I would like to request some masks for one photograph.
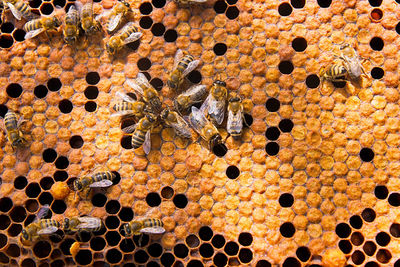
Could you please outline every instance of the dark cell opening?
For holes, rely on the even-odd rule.
[[[282,194],[279,198],[279,203],[281,206],[282,207],[290,207],[292,206],[294,202],[294,198],[292,194],[288,193],[286,193]]]
[[[311,254],[310,250],[306,247],[302,246],[303,247],[299,247],[296,251],[296,255],[300,261],[305,262],[307,262],[311,256]]]
[[[130,49],[128,50],[135,51],[138,49],[138,48],[140,44],[140,38],[139,40],[126,44],[126,47]]]
[[[22,176],[18,176],[14,181],[14,188],[20,190],[25,188],[28,182],[27,181],[26,177]]]
[[[50,267],[64,267],[65,265],[64,261],[60,259],[56,260],[52,262],[51,261]],[[99,267],[96,265],[94,265],[94,267]],[[102,266],[104,266],[103,264]]]
[[[238,255],[237,254],[239,250],[239,247],[237,243],[232,241],[231,241],[227,243],[226,244],[224,248],[225,253],[230,256]]]
[[[99,93],[98,88],[95,86],[89,86],[85,89],[84,93],[85,97],[89,99],[93,99],[92,100],[97,98]]]
[[[381,79],[384,75],[384,70],[382,68],[378,67],[374,67],[371,71],[371,74],[372,78],[377,79]]]
[[[50,163],[54,161],[57,157],[57,154],[55,150],[50,148],[44,150],[42,156],[44,161],[48,163]]]
[[[144,71],[148,70],[149,68],[150,70],[151,65],[151,61],[147,58],[142,58],[138,60],[137,65],[139,69],[139,70]]]
[[[161,23],[157,23],[153,24],[153,25],[151,29],[151,33],[152,32],[154,36],[162,36],[164,34],[165,30],[165,26]]]
[[[34,95],[38,98],[43,98],[47,95],[48,91],[47,87],[43,85],[39,85],[34,88]]]
[[[53,234],[49,236],[49,240],[53,243],[57,243],[61,242],[64,236],[64,232],[60,229],[59,229]]]
[[[270,263],[266,260],[259,260],[256,265],[256,267],[270,267],[272,266],[271,263]]]
[[[54,9],[51,3],[43,3],[40,8],[40,10],[41,14],[46,15],[50,15],[54,10]]]
[[[341,238],[347,238],[351,233],[351,229],[347,223],[341,223],[337,225],[335,231],[337,235]]]
[[[322,8],[327,8],[331,5],[332,1],[333,0],[317,0],[318,5]]]
[[[185,258],[188,256],[189,249],[185,246],[187,245],[181,244],[177,244],[176,246],[175,244],[174,250],[173,248],[174,254],[176,257],[184,259]]]
[[[366,208],[366,210],[365,208],[361,214],[362,218],[367,222],[373,222],[375,220],[376,216],[376,214],[374,210],[370,208]]]
[[[225,244],[225,238],[221,235],[218,234],[214,236],[211,242],[212,242],[213,246],[216,248],[222,248]]]
[[[26,32],[24,30],[20,29],[16,29],[13,33],[14,34],[12,34],[15,40],[19,42],[21,42],[25,40],[25,36]]]
[[[152,0],[152,3],[155,8],[161,8],[165,6],[166,2],[166,0]]]
[[[121,239],[121,235],[116,231],[108,231],[105,236],[105,238],[109,246],[115,246],[119,243]]]
[[[7,244],[7,240],[8,240],[6,235],[2,234],[0,234],[0,248],[2,248]]]
[[[204,227],[201,227],[199,231],[199,235],[200,239],[204,241],[208,241],[212,238],[213,234],[213,232],[211,228],[207,226],[202,226]]]
[[[0,35],[0,47],[5,49],[10,48],[13,44],[14,40],[13,39],[10,35],[8,35],[2,34],[4,35]]]
[[[18,98],[21,94],[23,89],[22,88],[19,84],[15,83],[12,83],[7,86],[6,91],[7,95],[12,98]]]
[[[225,54],[227,50],[227,45],[223,43],[218,43],[214,45],[213,50],[216,55],[220,56]]]
[[[149,255],[145,252],[147,251],[142,250],[138,250],[134,255],[134,258],[135,262],[142,264],[146,262],[149,258]]]
[[[122,222],[123,221],[128,222],[132,220],[134,215],[133,211],[132,209],[127,207],[122,207],[118,215]]]
[[[66,1],[64,0],[53,0],[53,2],[54,6],[65,7]],[[70,9],[65,9],[68,10]]]
[[[62,182],[68,179],[68,173],[65,171],[58,170],[54,173],[54,177],[53,175],[55,181],[60,181]]]
[[[303,52],[307,47],[307,43],[306,39],[305,39],[301,37],[299,37],[295,38],[292,42],[292,45],[293,49],[297,52]]]
[[[44,192],[39,196],[39,200],[38,198],[40,204],[42,205],[46,205],[46,204],[50,205],[51,204],[53,200],[53,196],[48,192]]]
[[[380,249],[380,251],[379,249],[376,255],[376,259],[380,262],[383,263],[387,263],[391,260],[392,256],[390,252],[388,250],[384,249]]]
[[[149,245],[147,249],[147,251],[151,257],[157,257],[161,256],[161,255],[163,251],[163,249],[161,245],[157,243],[152,243],[154,244]]]
[[[368,0],[369,4],[374,7],[377,7],[381,5],[382,4],[382,0]]]
[[[39,241],[34,245],[33,250],[34,255],[39,258],[45,258],[50,254],[51,250],[51,246],[49,242],[45,241]]]
[[[226,11],[226,15],[228,19],[232,20],[238,17],[239,15],[239,9],[235,6],[230,6]]]
[[[214,9],[217,14],[221,14],[224,13],[228,6],[224,0],[219,0],[217,1],[216,1],[214,5]]]
[[[11,220],[14,222],[23,222],[25,219],[27,215],[25,208],[21,206],[17,206],[13,208],[10,213]]]
[[[279,71],[283,74],[288,74],[292,73],[292,72],[294,68],[293,64],[289,61],[281,61],[279,65],[278,64]]]
[[[166,252],[168,253],[164,253],[161,257],[161,263],[165,266],[170,266],[174,263],[175,259],[174,255],[172,253]]]
[[[155,207],[160,205],[161,203],[161,198],[159,194],[154,192],[151,193],[150,193],[146,196],[146,200],[147,204],[151,207]]]
[[[266,134],[267,139],[273,141],[278,139],[280,135],[280,132],[278,128],[276,127],[269,127],[266,131],[265,136]]]
[[[191,82],[195,84],[200,83],[202,79],[202,76],[200,72],[196,70],[193,70],[193,71],[189,73],[187,77],[189,80]]]
[[[304,7],[306,2],[305,0],[291,0],[291,5],[295,8],[299,8],[299,9]]]
[[[28,212],[34,212],[38,210],[39,206],[39,204],[37,200],[35,199],[28,199],[25,203],[25,207]]]
[[[105,221],[105,224],[108,229],[114,229],[118,228],[120,224],[120,219],[119,221],[118,217],[114,216],[108,216]]]
[[[363,223],[363,222],[360,216],[358,215],[353,215],[350,219],[349,221],[351,226],[356,229],[360,229],[362,227]]]
[[[379,8],[375,8],[371,11],[370,16],[371,17],[373,21],[378,21],[382,19],[383,15],[383,11]]]
[[[289,222],[285,222],[287,223],[283,223],[280,227],[280,231],[281,235],[288,238],[293,236],[295,232],[295,228],[293,224]]]
[[[400,237],[400,224],[396,223],[393,223],[390,228],[390,233],[392,236],[397,238]]]
[[[280,4],[278,8],[278,11],[281,16],[289,16],[292,12],[293,8],[292,7],[289,3],[285,2],[281,4]]]
[[[132,135],[126,135],[122,137],[120,143],[122,148],[127,149],[131,149],[133,148],[132,143]]]
[[[104,194],[100,193],[98,193],[93,196],[91,201],[94,206],[99,207],[103,207],[105,204],[107,200],[107,198]]]
[[[359,246],[363,244],[364,240],[364,239],[363,235],[359,232],[354,232],[351,236],[350,241],[351,239],[352,244],[355,246]]]
[[[200,246],[199,250],[200,254],[203,258],[210,258],[212,257],[214,253],[214,249],[213,248],[210,244],[206,243],[204,243]]]
[[[400,34],[400,22],[396,25],[395,29],[398,34]]]
[[[204,265],[201,261],[197,260],[190,260],[187,265],[187,267],[204,267]],[[183,265],[179,266],[176,267],[183,267]]]
[[[67,114],[71,112],[73,108],[72,102],[67,99],[64,99],[59,102],[59,108],[61,112]]]
[[[41,189],[38,183],[32,183],[28,185],[25,190],[26,195],[31,198],[35,198],[40,194],[41,190]]]
[[[213,263],[218,267],[222,267],[227,265],[228,259],[225,254],[221,253],[217,253],[214,257],[213,259]]]
[[[153,23],[153,21],[149,16],[145,16],[141,18],[139,22],[140,27],[144,29],[150,29]]]
[[[383,49],[384,45],[384,44],[383,40],[379,37],[373,37],[370,42],[370,46],[373,50],[377,51],[381,51]]]
[[[364,252],[369,256],[375,255],[374,254],[377,248],[376,244],[372,241],[366,241],[363,247]]]
[[[294,125],[292,121],[289,119],[284,119],[280,121],[279,126],[280,130],[283,132],[289,132],[293,129]]]
[[[20,255],[20,250],[19,246],[18,246],[15,244],[10,244],[7,249],[6,252],[7,255],[11,257],[19,257]]]
[[[239,244],[241,244],[243,246],[250,246],[253,240],[253,238],[251,234],[246,232],[242,232],[244,233],[240,233],[238,239]]]
[[[10,220],[9,216],[5,215],[0,215],[0,230],[4,230],[11,224],[11,220]]]
[[[86,82],[91,85],[95,85],[100,81],[100,77],[98,73],[96,72],[89,72],[88,74],[87,72],[86,78]]]
[[[77,254],[75,257],[75,260],[77,264],[82,265],[87,265],[91,263],[92,261],[92,254],[90,250],[85,249],[81,249]]]
[[[244,113],[244,126],[250,127],[251,126],[253,122],[253,118],[250,114]]]
[[[135,245],[132,239],[123,239],[125,240],[121,241],[119,246],[122,251],[126,253],[130,253],[131,252],[135,249]]]
[[[59,214],[63,214],[65,211],[67,207],[64,201],[62,200],[55,200],[52,205],[51,208],[54,213]]]
[[[63,156],[59,156],[55,162],[55,164],[56,168],[61,169],[65,169],[69,166],[69,162],[68,158]]]
[[[150,83],[157,91],[161,91],[162,87],[163,89],[164,84],[162,80],[158,78],[153,78],[150,82]]]
[[[147,267],[159,267],[160,266],[157,262],[153,261],[151,261],[147,263],[146,266]]]
[[[196,235],[192,234],[188,236],[187,236],[185,240],[186,240],[186,245],[190,248],[195,248],[199,246],[200,242],[199,238]]]
[[[280,101],[278,99],[274,98],[269,98],[266,102],[266,107],[269,112],[275,112],[279,110],[280,106]]]
[[[239,258],[240,262],[245,263],[249,263],[251,262],[253,258],[253,254],[251,250],[247,248],[242,248],[241,250],[240,248],[239,254]]]
[[[317,74],[312,74],[308,76],[307,75],[306,82],[307,87],[312,88],[317,88],[320,84],[320,79]]]
[[[301,267],[301,263],[295,258],[293,257],[289,257],[283,262],[282,267]]]
[[[40,4],[41,6],[42,1],[40,0],[32,0],[34,1],[29,1],[29,3],[30,7],[35,8],[39,8]]]
[[[185,208],[188,202],[187,197],[183,194],[176,194],[174,198],[173,197],[173,202],[177,208],[181,208],[181,209]]]
[[[36,265],[35,261],[34,261],[31,259],[29,258],[24,259],[21,263],[21,267],[36,267]]]
[[[145,2],[141,4],[139,8],[140,13],[144,15],[148,15],[152,12],[153,8],[151,4],[152,3],[147,2]]]
[[[364,267],[379,267],[381,266],[377,263],[373,261],[371,262],[366,263]]]
[[[232,179],[236,179],[240,174],[240,173],[239,169],[235,166],[228,166],[228,168],[226,170],[226,174],[228,178]]]
[[[115,214],[119,212],[121,205],[120,207],[120,203],[116,200],[110,200],[106,205],[106,211],[111,214]]]
[[[391,240],[390,236],[385,232],[381,232],[376,235],[376,241],[378,245],[383,246],[387,246]]]
[[[10,259],[2,252],[0,252],[0,262],[5,264],[9,263]]]
[[[173,29],[170,29],[166,31],[164,35],[164,38],[166,42],[172,42],[176,41],[176,40],[178,36],[177,31]]]
[[[385,199],[388,195],[388,190],[386,186],[376,186],[374,191],[375,195],[378,199]]]
[[[57,91],[61,88],[62,84],[60,80],[57,78],[52,78],[47,82],[47,86],[50,91]]]
[[[268,144],[267,142],[265,149],[268,155],[273,156],[278,154],[279,150],[279,145],[275,142],[269,142]]]
[[[75,135],[70,138],[69,143],[71,147],[71,148],[76,149],[78,149],[82,147],[84,143],[83,139],[82,137],[78,135]]]
[[[89,101],[87,102],[86,102],[85,106],[85,110],[89,112],[94,112],[97,108],[97,104],[93,101]]]
[[[212,150],[214,154],[218,157],[224,157],[228,150],[226,146],[224,146],[226,145],[221,143],[216,145],[215,145]]]
[[[161,192],[161,196],[166,199],[169,199],[173,197],[174,193],[174,189],[168,186],[164,186],[166,187],[162,188]]]
[[[7,212],[12,208],[13,204],[12,200],[11,199],[7,197],[4,197],[0,199],[0,211],[3,212]]]
[[[12,23],[8,22],[4,22],[0,27],[1,32],[6,33],[11,33],[14,29],[14,25]]]
[[[389,204],[396,207],[399,206],[400,206],[400,194],[398,193],[391,193],[388,199]]]
[[[8,229],[7,233],[8,233],[9,236],[13,237],[17,236],[21,233],[22,229],[22,228],[21,224],[12,224]]]
[[[373,160],[374,156],[374,151],[373,153],[372,149],[368,148],[362,148],[360,151],[360,156],[361,160],[366,161],[364,162],[369,162]]]
[[[354,262],[354,264],[358,265],[362,264],[365,260],[365,256],[364,253],[358,250],[354,251],[351,257],[353,262]]]
[[[3,119],[5,115],[8,111],[8,107],[5,105],[0,104],[0,115]]]

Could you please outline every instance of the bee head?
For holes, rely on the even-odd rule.
[[[75,36],[67,36],[69,37],[65,37],[64,39],[66,43],[70,44],[70,45],[75,43],[77,39]]]
[[[21,233],[21,236],[22,242],[27,241],[28,241],[29,237],[29,236],[26,230],[24,228]]]
[[[220,80],[216,80],[216,82],[215,80],[213,84],[216,85],[226,87],[226,83]]]
[[[169,113],[169,109],[167,108],[165,108],[160,115],[161,119],[164,120],[168,117]]]
[[[75,180],[73,184],[75,192],[76,191],[81,191],[83,188],[83,186],[79,179],[78,179],[76,180]]]
[[[229,102],[236,102],[240,101],[240,98],[238,97],[233,97],[229,99]]]
[[[55,15],[53,18],[53,21],[54,27],[58,27],[61,26],[62,23],[61,22]]]
[[[146,114],[146,116],[147,120],[151,123],[154,123],[156,120],[156,118],[153,114],[149,113],[150,114]]]
[[[169,80],[167,82],[168,87],[170,87],[170,88],[175,90],[176,88],[177,90],[177,83],[173,82],[175,81]]]
[[[124,224],[123,228],[125,233],[125,237],[128,237],[132,235],[132,232],[130,227],[128,223]]]
[[[123,3],[126,7],[130,8],[130,4],[128,2],[122,1],[120,2]]]
[[[70,222],[69,218],[65,218],[63,226],[64,230],[68,230],[70,227]]]

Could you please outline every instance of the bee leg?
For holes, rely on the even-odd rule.
[[[140,247],[142,246],[142,242],[143,234],[140,234],[138,241],[139,248]]]

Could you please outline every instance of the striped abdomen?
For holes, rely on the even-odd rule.
[[[182,72],[188,67],[189,63],[193,61],[195,59],[190,55],[185,55],[180,61],[178,64],[177,69],[181,72]]]
[[[144,228],[153,227],[163,227],[163,222],[159,219],[148,218],[143,220],[143,224]]]
[[[79,16],[78,12],[74,6],[71,6],[65,18],[65,24],[68,25],[74,25],[74,26],[78,25],[79,21]]]
[[[17,117],[15,113],[11,111],[10,111],[8,112],[7,112],[4,118],[6,130],[9,132],[17,129]]]
[[[133,110],[133,105],[132,103],[123,101],[118,103],[113,106],[113,109],[118,112],[119,111],[124,111]]]
[[[124,40],[129,37],[132,33],[138,32],[138,28],[132,25],[133,26],[123,28],[120,34],[121,39]]]
[[[97,173],[92,176],[93,182],[94,184],[94,182],[98,182],[104,180],[108,180],[113,181],[114,177],[115,179],[115,174],[111,173],[113,172],[107,171],[105,172],[101,172]]]
[[[61,226],[61,224],[57,221],[53,219],[42,219],[37,223],[39,224],[39,228],[42,229],[51,227],[55,227],[60,228]]]
[[[138,148],[143,144],[145,140],[145,136],[147,132],[140,130],[136,129],[133,134],[132,137],[132,146],[134,149]]]
[[[341,65],[336,64],[331,66],[330,66],[326,72],[327,79],[335,80],[336,78],[343,77],[346,73],[347,71],[345,67]]]
[[[28,21],[24,26],[24,30],[27,32],[33,31],[38,29],[42,27],[41,19],[36,19],[34,20]]]

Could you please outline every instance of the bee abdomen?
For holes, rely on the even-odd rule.
[[[112,172],[106,171],[108,172],[101,172],[97,173],[94,175],[93,176],[93,182],[98,182],[104,180],[108,180],[113,181],[113,180],[115,176]]]
[[[32,31],[39,28],[40,26],[40,19],[36,19],[34,20],[28,21],[24,26],[24,30],[27,32]]]
[[[149,218],[151,219],[145,219],[143,222],[143,224],[145,228],[150,227],[163,227],[163,222],[159,219],[155,219]]]
[[[17,128],[17,117],[15,113],[13,112],[7,112],[4,119],[5,123],[5,126],[8,132],[9,131]]]
[[[53,219],[42,219],[41,222],[41,227],[43,228],[54,227],[52,226],[59,228],[60,228],[61,224],[57,221]]]
[[[194,60],[194,59],[191,55],[188,55],[184,56],[178,64],[177,69],[179,69],[181,71],[185,70],[188,66],[188,64]]]
[[[132,104],[127,102],[122,102],[115,104],[113,108],[116,111],[123,111],[132,110]]]
[[[327,75],[330,77],[335,78],[340,77],[345,75],[347,71],[345,67],[341,65],[332,65],[327,71]]]
[[[135,131],[132,137],[132,146],[134,149],[138,148],[144,143],[145,139],[145,133],[143,133],[140,131]]]

